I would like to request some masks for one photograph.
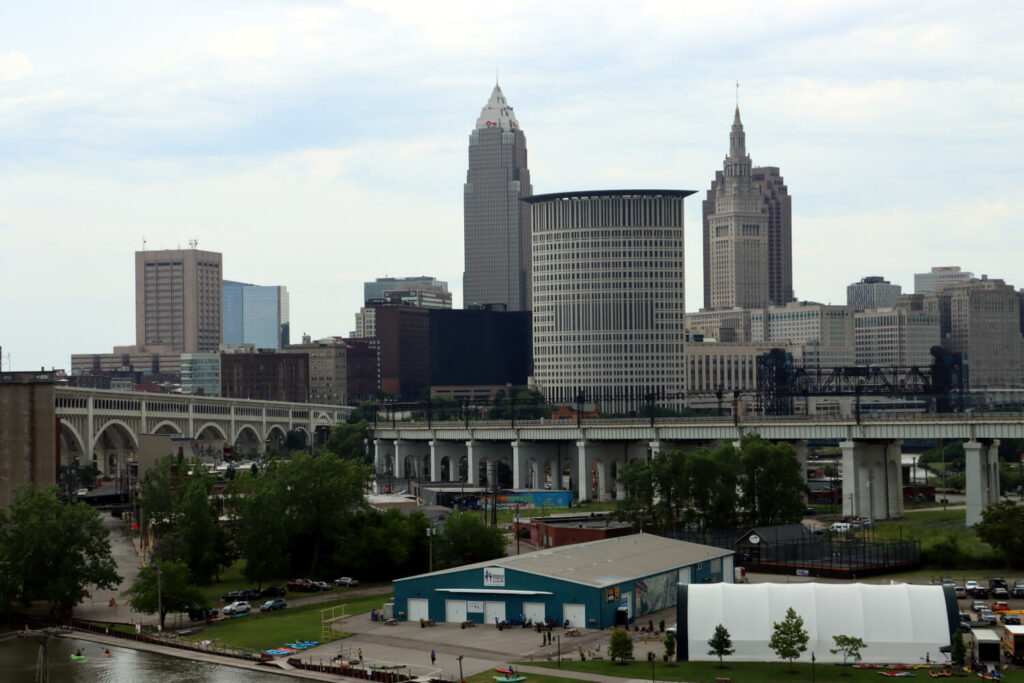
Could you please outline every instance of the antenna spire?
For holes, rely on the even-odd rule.
[[[736,107],[738,111],[738,107],[739,87],[739,83],[737,79],[736,84]]]

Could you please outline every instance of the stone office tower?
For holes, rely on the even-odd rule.
[[[479,304],[504,304],[509,311],[531,310],[531,254],[529,206],[519,200],[532,194],[527,159],[526,139],[512,110],[497,83],[470,136],[467,180],[464,186],[464,226],[465,266],[463,284],[464,307]]]
[[[794,299],[792,279],[792,234],[791,199],[778,167],[753,168],[745,149],[745,135],[737,107],[730,136],[730,148],[723,171],[718,172],[703,204],[703,270],[704,310],[747,308],[769,305],[783,306]]]

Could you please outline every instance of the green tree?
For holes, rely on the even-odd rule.
[[[1020,506],[1011,501],[1001,501],[982,512],[982,521],[973,526],[980,539],[1003,552],[1009,566],[1016,562],[1024,562],[1024,506]]]
[[[633,653],[633,640],[627,630],[621,627],[615,627],[610,635],[609,650],[609,656],[612,661],[619,660],[619,663],[624,664],[627,659],[632,659]]]
[[[618,477],[618,481],[623,487],[625,497],[617,502],[616,515],[620,520],[630,522],[634,531],[640,531],[644,525],[652,521],[652,511],[654,507],[654,487],[651,469],[647,462],[641,460],[628,462],[622,469]]]
[[[348,424],[339,423],[333,427],[325,445],[326,450],[343,459],[348,459],[367,464],[372,463],[372,456],[368,449],[368,425],[365,419],[357,422]]]
[[[787,611],[785,619],[781,622],[774,622],[772,636],[769,643],[770,648],[782,659],[787,659],[792,667],[792,661],[806,651],[809,638],[807,631],[803,627],[803,620],[791,606]]]
[[[748,514],[750,526],[764,526],[800,522],[809,488],[794,449],[789,444],[782,442],[773,444],[754,434],[746,434],[741,442],[740,453],[742,497],[741,501]]]
[[[709,650],[707,654],[711,655],[718,656],[720,661],[720,668],[723,664],[723,660],[724,656],[733,654],[735,650],[732,643],[730,634],[724,625],[720,623],[716,627],[713,635],[708,641]]]
[[[868,646],[862,639],[857,637],[844,635],[834,635],[833,639],[836,645],[836,649],[830,649],[831,654],[841,654],[843,658],[843,665],[847,663],[848,659],[852,659],[859,662],[862,658],[860,651]]]
[[[964,643],[963,632],[961,628],[958,628],[953,635],[952,641],[951,658],[952,662],[958,666],[964,666],[966,659],[966,648]]]
[[[200,462],[194,462],[192,473],[184,484],[177,502],[175,518],[176,524],[173,534],[180,542],[180,557],[189,567],[193,580],[200,585],[208,585],[219,572],[221,567],[231,563],[225,552],[224,530],[219,520],[218,502],[211,503],[212,480]]]
[[[658,526],[664,530],[674,530],[682,526],[684,520],[684,512],[688,506],[690,489],[686,466],[687,454],[679,451],[659,451],[651,461],[651,469],[657,503],[653,506]]]
[[[673,632],[668,632],[663,640],[664,650],[664,657],[665,661],[670,661],[674,657],[676,649],[676,636]]]
[[[738,506],[737,483],[738,483],[736,453],[731,445],[723,444],[712,453],[703,448],[689,455],[685,464],[690,494],[690,516],[702,533],[712,529],[728,529],[736,526],[736,510]]]
[[[240,558],[244,560],[243,574],[261,589],[264,582],[287,574],[289,563],[285,553],[288,543],[287,515],[284,498],[273,477],[256,477],[251,472],[241,471],[228,490],[229,527],[234,548]],[[278,461],[271,461],[266,467],[273,469]]]
[[[29,486],[15,488],[8,518],[0,517],[0,556],[0,583],[8,585],[0,588],[0,596],[11,597],[26,606],[33,600],[43,600],[49,602],[52,612],[69,614],[78,603],[91,592],[92,587],[114,589],[122,580],[116,571],[116,564],[112,556],[109,533],[95,510],[80,502],[65,503],[58,499],[60,492],[55,486],[40,491]]]
[[[444,559],[439,563],[451,567],[476,562],[491,560],[505,555],[505,537],[499,528],[486,525],[477,514],[468,512],[456,512],[445,520],[445,524],[435,544],[441,546],[437,556]]]
[[[203,598],[202,594],[192,583],[188,566],[179,562],[154,562],[141,568],[135,582],[125,593],[129,598],[129,603],[135,611],[150,614],[159,613],[159,623],[162,631],[167,613],[185,611],[192,605],[201,605]]]

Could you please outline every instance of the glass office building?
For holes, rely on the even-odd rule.
[[[279,350],[290,342],[288,290],[283,286],[262,286],[225,280],[223,284],[223,343],[228,344],[253,344],[256,348]]]

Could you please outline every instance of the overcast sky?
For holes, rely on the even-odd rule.
[[[702,303],[700,200],[726,155],[737,81],[748,150],[756,165],[779,165],[793,200],[794,288],[799,299],[845,304],[845,285],[867,275],[882,275],[912,291],[913,273],[951,264],[1021,286],[1024,198],[1024,2],[681,2],[273,2],[42,2],[4,3],[0,16],[0,335],[4,368],[70,367],[70,353],[111,352],[113,345],[134,344],[134,251],[188,245],[223,253],[225,278],[289,288],[293,339],[349,334],[365,281],[381,276],[433,275],[448,282],[460,307],[463,262],[462,199],[469,133],[498,76],[526,134],[534,193],[611,188],[696,189],[687,209],[687,309],[696,311]]]

